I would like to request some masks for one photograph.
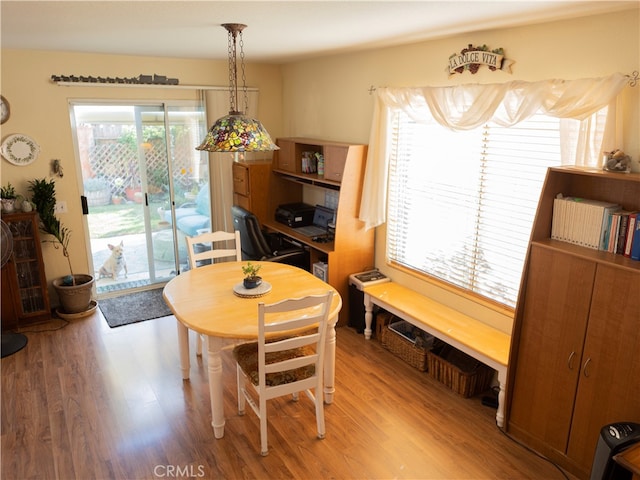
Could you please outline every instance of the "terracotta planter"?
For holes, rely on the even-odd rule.
[[[136,201],[136,196],[140,196],[141,192],[141,188],[139,187],[129,187],[125,189],[125,193],[126,197],[129,201]]]
[[[94,276],[83,274],[76,274],[75,279],[76,285],[67,285],[66,282],[67,277],[58,278],[53,281],[53,285],[60,301],[61,307],[64,313],[70,314],[83,312],[89,309],[92,299],[94,280]]]

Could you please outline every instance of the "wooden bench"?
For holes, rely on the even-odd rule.
[[[498,426],[502,427],[504,423],[504,403],[510,342],[510,335],[433,300],[410,289],[392,282],[364,287],[365,323],[365,339],[371,339],[372,312],[373,305],[377,305],[480,361],[497,371],[499,388],[496,421]]]

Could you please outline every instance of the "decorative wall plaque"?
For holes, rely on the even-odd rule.
[[[449,64],[447,68],[449,75],[460,74],[467,70],[475,75],[481,66],[487,66],[491,71],[501,70],[511,74],[511,66],[515,61],[505,58],[503,48],[499,48],[491,50],[485,45],[474,47],[471,43],[459,53],[452,54],[449,58]]]

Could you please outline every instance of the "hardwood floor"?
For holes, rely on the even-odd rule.
[[[269,457],[259,456],[259,424],[250,410],[244,417],[237,416],[234,365],[229,351],[224,353],[226,431],[223,439],[215,440],[211,426],[206,361],[192,361],[191,380],[183,383],[180,375],[174,317],[166,318],[110,329],[99,312],[57,330],[26,334],[30,341],[24,350],[1,360],[2,380],[1,427],[1,479],[134,479],[181,478],[232,479],[240,478],[355,479],[558,479],[565,477],[553,466],[509,440],[495,425],[494,410],[481,405],[480,398],[464,399],[397,359],[374,341],[367,341],[346,326],[338,329],[335,402],[325,408],[327,435],[323,441],[316,438],[314,413],[310,401],[303,395],[298,403],[282,399],[271,400],[269,416]],[[53,329],[64,323],[55,321],[37,329]]]

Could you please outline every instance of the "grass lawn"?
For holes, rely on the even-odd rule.
[[[131,234],[135,234],[144,233],[144,220],[143,205],[135,203],[125,203],[127,204],[99,206],[90,207],[90,212],[88,216],[88,222],[91,234],[91,238],[106,238]],[[161,203],[155,204],[149,204],[149,211],[151,218],[151,224],[155,226],[160,219],[157,210]]]

